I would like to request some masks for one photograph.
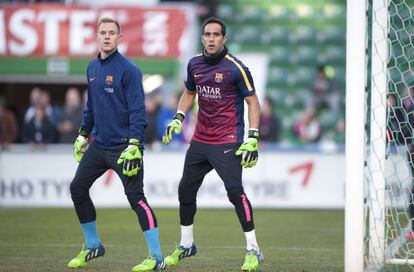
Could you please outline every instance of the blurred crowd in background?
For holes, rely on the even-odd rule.
[[[4,97],[0,97],[0,142],[5,149],[10,143],[27,143],[32,144],[34,148],[51,143],[73,143],[77,137],[87,99],[87,90],[81,90],[75,87],[67,88],[63,105],[58,105],[51,101],[50,91],[35,86],[30,92],[30,105],[21,113],[10,107]],[[309,98],[305,107],[291,128],[292,134],[296,139],[298,143],[319,143],[324,133],[317,113],[326,109],[332,112],[339,111],[342,104],[341,97],[334,78],[327,75],[327,69],[323,65],[316,68],[314,80],[309,88]],[[176,111],[180,92],[170,96],[165,97],[162,92],[157,90],[146,95],[146,113],[149,124],[146,130],[144,142],[150,147],[160,145],[163,132],[166,126],[170,122]],[[283,117],[276,114],[273,98],[266,96],[261,103],[261,116],[260,125],[261,141],[268,143],[280,143],[281,125]],[[183,133],[174,138],[173,143],[180,144],[189,142],[196,122],[196,107],[193,112],[188,113],[183,125]],[[338,133],[344,135],[344,121],[340,120],[337,125]]]

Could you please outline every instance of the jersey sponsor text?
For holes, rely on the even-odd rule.
[[[222,98],[220,90],[220,88],[218,88],[210,86],[204,86],[196,85],[196,89],[198,94],[203,97],[205,98],[218,100]]]

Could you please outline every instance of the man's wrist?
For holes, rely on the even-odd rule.
[[[130,140],[129,138],[129,145],[132,145],[139,146],[140,142],[140,140],[135,138],[131,138]]]
[[[81,128],[80,128],[78,133],[79,135],[84,137],[87,138],[88,138],[89,134],[87,131]]]
[[[79,134],[76,140],[78,141],[87,143],[88,142],[88,138],[84,136]]]
[[[174,119],[176,119],[180,121],[181,123],[185,118],[185,113],[181,111],[177,111],[177,112],[174,117]]]
[[[258,140],[259,138],[260,133],[259,133],[258,129],[250,128],[248,132],[248,138],[254,138]]]

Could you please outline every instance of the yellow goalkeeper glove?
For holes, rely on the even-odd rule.
[[[79,135],[78,136],[74,144],[73,150],[74,154],[74,157],[77,162],[80,162],[86,150],[87,144],[88,144],[88,140],[85,136]]]
[[[258,142],[259,134],[258,130],[250,129],[248,135],[249,135],[247,140],[243,143],[235,153],[237,156],[242,155],[242,158],[241,165],[246,168],[250,168],[256,165],[258,158]]]
[[[168,125],[166,128],[163,136],[162,139],[163,144],[167,145],[168,144],[172,141],[173,133],[178,134],[181,132],[182,126],[182,121],[183,121],[185,117],[184,113],[178,112],[177,112],[174,118]]]
[[[117,164],[119,164],[123,163],[123,174],[130,177],[136,175],[139,171],[141,167],[142,163],[142,155],[139,146],[139,140],[137,139],[131,139],[130,138],[128,147],[122,152],[117,162]]]

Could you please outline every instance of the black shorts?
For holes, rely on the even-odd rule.
[[[130,177],[123,175],[122,170],[122,164],[117,164],[117,160],[124,149],[114,150],[106,150],[104,149],[94,142],[92,143],[85,153],[77,169],[73,182],[78,183],[84,187],[90,188],[97,178],[98,178],[109,169],[111,169],[115,171],[121,180],[124,188],[125,194],[139,195],[143,195],[143,183],[144,165],[142,164],[141,168],[137,175]]]
[[[236,156],[235,153],[241,144],[233,143],[216,145],[201,143],[196,141],[192,141],[186,154],[182,179],[181,178],[179,189],[179,194],[196,194],[203,181],[205,175],[214,169],[223,181],[228,194],[236,194],[240,195],[244,192],[242,184],[242,175],[241,156]]]

